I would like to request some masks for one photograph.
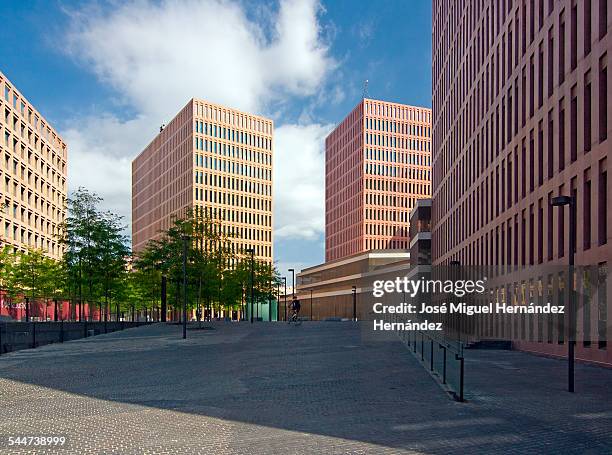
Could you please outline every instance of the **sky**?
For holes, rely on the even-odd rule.
[[[289,268],[301,269],[324,262],[324,138],[351,111],[363,96],[364,80],[368,80],[368,97],[431,108],[431,2],[427,0],[332,1],[284,0],[265,2],[258,0],[119,0],[97,1],[39,0],[4,0],[0,2],[0,70],[48,120],[68,144],[68,191],[84,186],[104,198],[104,207],[124,216],[129,227],[131,211],[131,160],[155,137],[162,123],[167,123],[193,96],[274,119],[274,258],[281,275]]]

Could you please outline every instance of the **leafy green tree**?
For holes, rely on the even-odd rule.
[[[130,251],[127,238],[123,233],[125,228],[121,217],[110,212],[102,212],[99,207],[103,199],[83,188],[79,188],[68,200],[68,215],[62,226],[62,235],[61,240],[65,246],[65,252],[63,260],[69,294],[78,301],[80,310],[79,319],[83,319],[83,303],[88,302],[91,307],[98,303],[101,318],[103,312],[106,319],[115,291],[125,282],[121,279],[126,272]],[[102,306],[104,301],[104,311]]]
[[[205,210],[196,209],[187,212],[185,217],[175,219],[171,227],[162,233],[160,238],[149,242],[137,256],[133,266],[140,273],[135,277],[140,282],[141,289],[152,289],[155,283],[159,283],[163,274],[167,277],[169,300],[178,309],[182,308],[183,250],[183,236],[189,236],[189,251],[187,267],[188,291],[188,308],[193,309],[208,309],[210,314],[219,315],[222,308],[229,312],[241,308],[244,315],[244,305],[247,292],[250,288],[250,258],[233,250],[231,235],[224,232],[221,220],[212,218]],[[267,264],[256,262],[254,267],[255,275],[255,288],[258,296],[268,298],[269,282],[275,280],[275,269]],[[158,293],[150,301],[156,304],[159,297]],[[205,313],[197,311],[198,315]]]

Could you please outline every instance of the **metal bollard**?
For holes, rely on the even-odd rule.
[[[441,344],[439,344],[439,348],[443,349],[443,375],[442,380],[443,378],[443,384],[446,384],[446,347]]]
[[[434,372],[434,342],[432,338],[431,343],[431,350],[430,367],[430,371]]]
[[[460,357],[460,392],[459,401],[462,402],[464,401],[464,357]]]
[[[421,360],[424,361],[424,335],[425,334],[421,333]]]

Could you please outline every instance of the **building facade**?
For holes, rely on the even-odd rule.
[[[577,348],[577,358],[612,364],[612,356],[607,339],[609,334],[610,294],[609,266],[612,259],[610,193],[606,172],[610,165],[612,100],[608,67],[612,53],[611,13],[608,0],[510,0],[449,2],[434,0],[432,15],[433,162],[432,251],[434,265],[453,264],[502,267],[511,282],[502,294],[519,304],[526,302],[525,294],[541,294],[554,287],[563,289],[563,279],[533,276],[516,280],[511,275],[526,269],[559,266],[568,264],[569,210],[551,206],[552,198],[559,195],[573,196],[576,208],[576,265],[593,266],[596,272],[580,278],[581,283],[591,283],[591,289],[578,289],[588,299],[580,302],[577,324],[583,332]],[[566,351],[567,325],[550,328],[555,333],[537,334],[530,338],[517,331],[508,332],[518,348],[561,355]]]
[[[58,259],[63,255],[63,247],[59,241],[60,227],[64,221],[66,213],[65,207],[67,192],[67,145],[45,119],[5,76],[0,72],[0,210],[0,248],[10,244],[15,251],[24,251],[30,248],[40,249],[51,258]]]
[[[326,205],[325,209],[326,237],[326,261],[332,261],[373,249],[409,249],[408,229],[409,214],[417,199],[430,197],[431,188],[430,165],[431,150],[430,145],[431,109],[369,99],[363,99],[353,110],[326,138]]]
[[[224,234],[230,237],[234,249],[238,254],[252,247],[258,260],[272,263],[272,180],[273,124],[271,120],[193,98],[132,162],[132,232],[133,250],[137,252],[143,249],[149,240],[159,238],[161,232],[172,226],[173,218],[183,216],[187,210],[199,208],[219,222]]]
[[[372,306],[373,302],[372,293],[374,280],[390,280],[408,275],[411,270],[410,252],[405,251],[373,250],[360,253],[304,269],[297,274],[296,296],[301,302],[301,315],[312,320],[323,320],[331,318],[352,319],[355,313],[358,320],[371,320],[373,316]],[[286,315],[282,306],[279,316],[282,320]],[[291,295],[286,301],[291,303]]]

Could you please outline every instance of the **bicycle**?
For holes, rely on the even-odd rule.
[[[302,322],[300,320],[299,322],[298,316],[299,312],[297,310],[293,309],[292,312],[292,314],[289,320],[288,319],[288,324],[290,324],[293,322],[297,325]]]

